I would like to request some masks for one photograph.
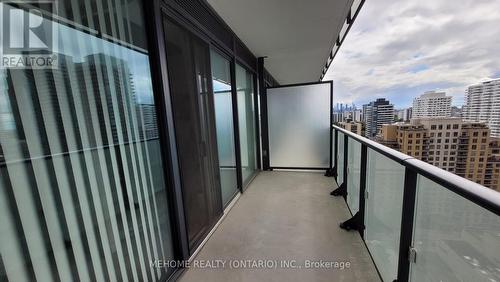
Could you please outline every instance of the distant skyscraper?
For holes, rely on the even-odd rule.
[[[451,107],[452,97],[447,95],[443,92],[430,91],[425,93],[419,97],[414,98],[413,103],[413,118],[451,117]]]
[[[382,126],[384,124],[389,124],[393,123],[394,119],[394,105],[384,98],[380,98],[375,101],[368,103],[370,104],[363,105],[363,118],[366,125],[365,136],[369,138],[375,137],[378,131]]]
[[[487,122],[491,131],[491,135],[494,137],[500,137],[500,78],[498,78],[469,86],[466,91],[465,104],[463,108],[462,113],[464,120],[474,122]]]

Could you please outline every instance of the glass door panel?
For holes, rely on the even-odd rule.
[[[244,187],[249,182],[256,171],[256,152],[255,119],[254,93],[253,78],[253,74],[236,63],[236,81],[237,93],[238,115],[241,157],[242,171],[242,178]]]
[[[214,99],[215,114],[217,141],[219,164],[219,168],[221,180],[221,191],[223,204],[227,205],[233,197],[238,191],[237,183],[236,160],[234,137],[233,115],[232,104],[232,93],[230,69],[230,61],[211,49],[211,58],[212,80]]]

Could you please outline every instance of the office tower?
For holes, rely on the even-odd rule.
[[[383,124],[389,124],[393,123],[394,119],[394,105],[390,104],[390,102],[384,98],[380,98],[375,101],[370,102],[370,103],[363,106],[363,114],[364,120],[366,127],[365,136],[369,138],[374,138],[379,130],[380,130]]]
[[[464,120],[475,122],[486,122],[491,130],[491,135],[494,137],[500,137],[500,79],[498,78],[469,86],[466,91],[465,102],[462,113]]]
[[[443,92],[430,91],[425,93],[419,97],[414,98],[413,103],[413,118],[439,117],[451,117],[451,107],[452,97],[447,95]]]

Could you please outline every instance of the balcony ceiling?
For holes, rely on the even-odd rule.
[[[266,56],[265,67],[274,77],[281,84],[297,83],[318,80],[329,53],[347,15],[353,0],[250,0],[208,0],[209,3],[257,57]]]

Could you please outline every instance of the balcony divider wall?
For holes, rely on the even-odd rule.
[[[346,203],[352,211],[359,201],[359,211],[352,218],[341,224],[341,228],[357,230],[363,239],[380,276],[383,281],[426,281],[441,280],[491,281],[500,279],[500,274],[495,266],[500,265],[498,254],[500,247],[500,202],[495,191],[467,180],[333,125],[338,150],[335,165],[336,180],[342,186],[347,182],[347,192],[338,195],[347,195]],[[361,160],[360,173],[352,173],[353,162]],[[359,178],[359,185],[349,185],[353,178]],[[361,143],[361,158],[358,151],[351,148]],[[353,193],[359,197],[358,202],[350,198],[349,193]],[[342,140],[345,139],[344,152],[340,152]],[[347,167],[341,167],[342,160]],[[338,174],[348,177],[343,179]]]

